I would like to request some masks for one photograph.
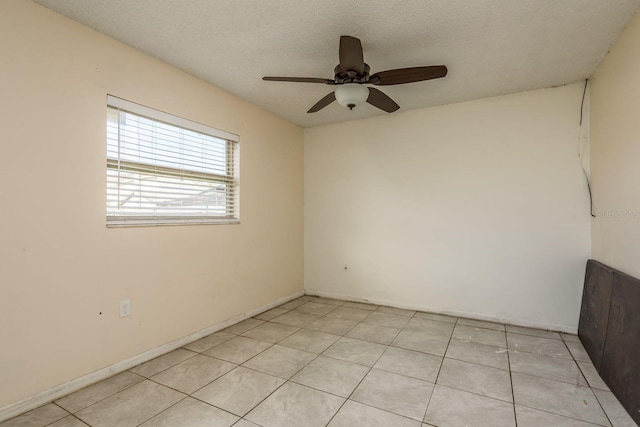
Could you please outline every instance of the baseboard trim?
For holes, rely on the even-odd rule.
[[[577,326],[569,326],[546,322],[534,321],[522,319],[517,319],[505,318],[479,313],[456,310],[444,310],[434,309],[424,305],[411,303],[407,304],[384,300],[358,297],[350,295],[322,291],[310,289],[305,289],[305,295],[316,296],[354,302],[368,303],[402,309],[413,310],[473,319],[507,324],[517,326],[533,328],[573,334],[577,334]]]
[[[0,422],[4,421],[51,402],[61,397],[79,390],[87,386],[134,367],[145,362],[179,348],[187,344],[219,331],[249,318],[304,295],[304,291],[299,291],[260,307],[189,335],[101,369],[59,385],[53,387],[0,408]]]

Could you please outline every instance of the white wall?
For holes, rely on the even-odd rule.
[[[0,408],[25,397],[105,367],[303,290],[303,134],[302,129],[219,89],[29,1],[5,0],[0,1],[0,116],[2,125],[0,183]],[[107,229],[105,223],[106,177],[106,97],[107,93],[240,135],[241,224]],[[118,318],[119,300],[132,299],[132,317]]]
[[[591,135],[592,145],[591,172],[595,217],[592,221],[593,258],[636,277],[640,277],[640,71],[640,15],[636,15],[596,71],[591,81]]]
[[[580,104],[583,84],[577,84],[306,129],[304,146],[305,248],[305,290],[314,293],[358,298],[401,306],[573,331],[577,326],[585,263],[590,254],[589,207],[585,181],[578,156]]]

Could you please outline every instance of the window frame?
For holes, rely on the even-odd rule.
[[[161,177],[190,177],[208,182],[218,182],[227,186],[227,201],[225,205],[227,216],[213,215],[109,215],[109,206],[105,204],[106,222],[107,227],[134,227],[188,225],[240,224],[240,208],[239,201],[240,197],[239,180],[240,167],[239,160],[239,136],[228,132],[123,99],[107,94],[107,112],[111,108],[146,118],[153,121],[166,124],[226,141],[226,160],[224,165],[228,175],[219,175],[214,173],[183,170],[176,168],[160,166],[118,158],[106,156],[106,170],[108,175],[110,170],[152,174]],[[154,171],[165,172],[156,174],[148,171],[152,165]],[[109,137],[107,133],[105,140],[107,149],[109,146]],[[109,183],[107,177],[107,192]],[[109,197],[107,193],[105,202]]]

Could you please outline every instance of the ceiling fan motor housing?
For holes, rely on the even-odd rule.
[[[363,73],[358,73],[352,70],[342,71],[339,63],[334,69],[334,80],[336,84],[357,83],[368,83],[370,78],[370,69],[369,65],[365,63]]]

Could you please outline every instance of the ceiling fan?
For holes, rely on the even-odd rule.
[[[262,77],[266,81],[320,83],[337,86],[335,90],[324,97],[306,112],[313,113],[319,111],[337,99],[339,104],[350,109],[350,110],[364,102],[368,103],[384,111],[391,113],[401,108],[391,98],[376,88],[363,86],[369,84],[382,86],[403,84],[428,80],[444,77],[447,73],[447,67],[443,65],[416,67],[387,70],[370,75],[370,66],[364,62],[361,41],[357,38],[349,36],[340,36],[339,57],[340,63],[334,68],[334,79],[299,77]]]

